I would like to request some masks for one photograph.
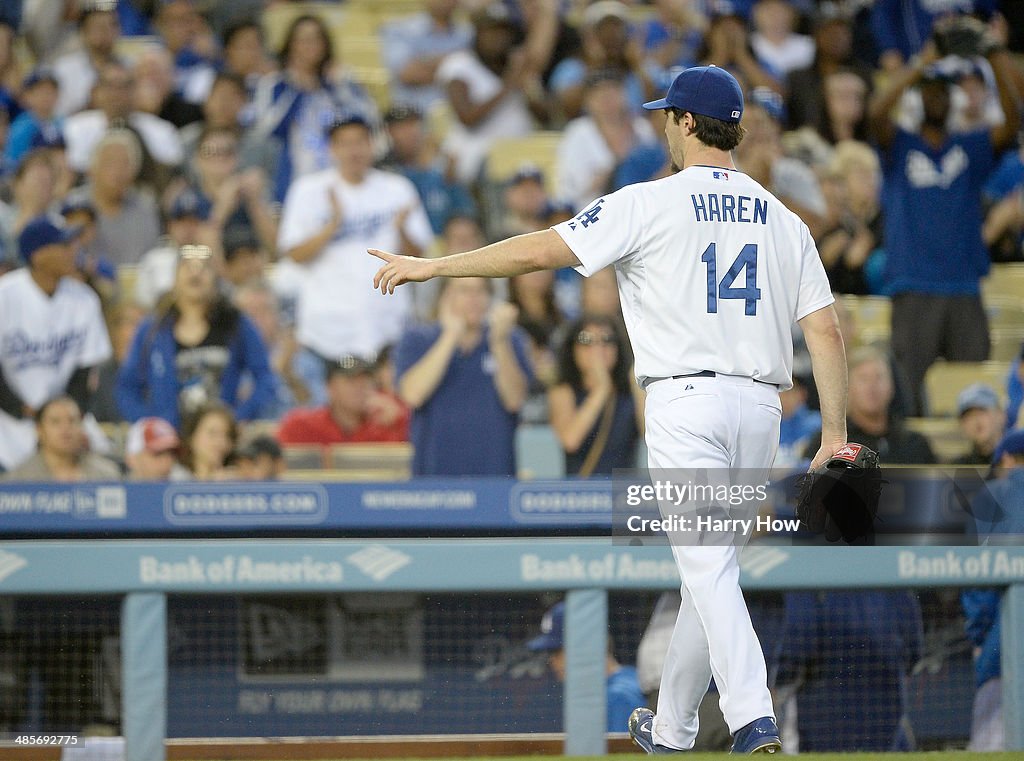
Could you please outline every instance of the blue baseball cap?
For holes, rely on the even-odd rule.
[[[52,69],[45,67],[37,67],[30,72],[25,78],[22,84],[24,90],[30,89],[40,83],[47,82],[58,88],[60,83]]]
[[[33,255],[39,250],[47,246],[58,244],[66,244],[78,238],[82,230],[81,226],[67,226],[60,217],[53,217],[44,215],[32,219],[22,230],[18,237],[18,246],[22,257],[26,262],[30,262]]]
[[[329,140],[338,129],[352,125],[357,125],[361,126],[372,133],[373,129],[373,125],[368,117],[364,113],[358,112],[344,112],[333,115],[325,130],[325,135]]]
[[[738,123],[741,119],[744,107],[743,91],[735,77],[723,68],[712,65],[689,68],[681,72],[671,84],[664,98],[642,104],[646,110],[660,110],[674,108],[732,123]]]
[[[208,219],[212,209],[209,201],[191,188],[186,188],[180,192],[171,205],[168,216],[172,220],[179,220],[190,217],[204,221]]]
[[[527,649],[534,651],[551,651],[563,649],[564,643],[564,624],[565,606],[564,602],[559,602],[551,608],[544,614],[541,624],[541,635],[530,640],[526,645]]]
[[[960,417],[972,409],[1001,409],[998,393],[990,386],[980,382],[969,385],[960,392],[957,398],[957,412]]]

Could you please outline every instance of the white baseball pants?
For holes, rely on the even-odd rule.
[[[749,617],[739,584],[738,557],[743,540],[727,546],[695,546],[693,541],[672,542],[672,549],[682,582],[682,602],[665,660],[653,733],[655,743],[681,749],[692,749],[698,729],[698,707],[714,676],[725,721],[733,733],[757,718],[774,715],[763,654]],[[776,387],[741,377],[722,375],[660,380],[647,385],[646,440],[652,479],[658,478],[658,470],[671,469],[673,478],[693,469],[706,469],[712,480],[724,479],[734,483],[765,483],[778,448],[781,408]]]

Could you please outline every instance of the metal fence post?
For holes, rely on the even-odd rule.
[[[1004,596],[1001,612],[1001,664],[1003,699],[1003,716],[1006,750],[1024,750],[1024,584],[1018,583],[1010,585]]]
[[[608,620],[607,590],[569,590],[566,600],[564,640],[566,660],[566,675],[563,695],[565,739],[565,754],[569,756],[585,756],[604,755],[607,751],[606,734],[606,663]]]
[[[128,593],[123,601],[121,627],[122,692],[122,729],[125,739],[126,761],[163,761],[165,757],[167,702],[167,602],[165,593]]]

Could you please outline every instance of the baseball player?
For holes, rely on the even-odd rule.
[[[665,130],[676,175],[627,187],[599,199],[575,217],[546,231],[519,236],[471,252],[435,259],[416,259],[370,250],[385,262],[374,277],[374,286],[387,294],[403,283],[436,277],[508,276],[543,268],[573,266],[586,277],[614,264],[623,314],[634,350],[637,380],[646,390],[646,438],[651,468],[697,468],[743,474],[744,478],[766,478],[778,448],[781,411],[778,394],[791,386],[792,322],[798,321],[804,332],[821,398],[823,438],[811,467],[820,466],[846,442],[846,357],[827,278],[807,227],[766,190],[734,167],[731,152],[742,138],[743,95],[737,81],[724,69],[711,66],[687,69],[677,76],[664,98],[644,105],[667,113]],[[629,720],[633,740],[650,754],[690,750],[697,732],[697,709],[713,675],[736,753],[776,753],[781,749],[762,653],[739,588],[738,542],[723,546],[672,546],[682,581],[682,601],[665,664],[656,714],[642,707]]]

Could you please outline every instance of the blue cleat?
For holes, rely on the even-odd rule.
[[[730,753],[735,754],[770,754],[781,753],[782,746],[777,725],[775,719],[771,717],[762,717],[746,725],[735,733],[734,740]]]
[[[648,754],[665,754],[686,753],[687,751],[656,744],[653,739],[653,723],[655,715],[649,708],[640,707],[635,709],[630,716],[628,722],[629,733],[634,742]]]

